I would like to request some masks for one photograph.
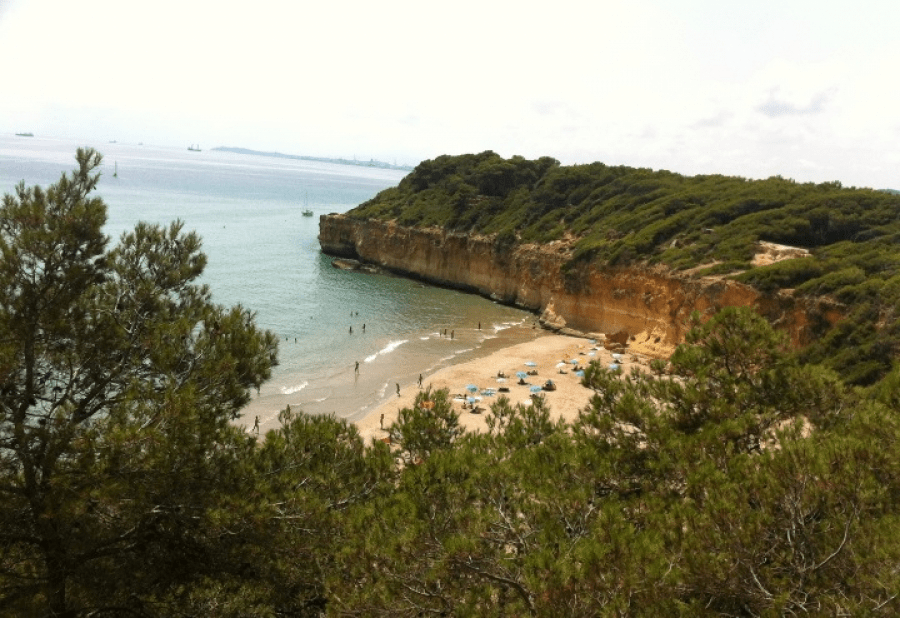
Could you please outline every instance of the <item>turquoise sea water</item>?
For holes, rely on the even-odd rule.
[[[257,323],[280,336],[279,365],[245,412],[245,420],[259,416],[263,430],[276,425],[278,411],[289,405],[309,413],[332,413],[354,421],[395,393],[396,385],[413,389],[418,375],[534,336],[533,315],[474,296],[397,277],[342,271],[331,267],[331,259],[320,252],[317,237],[320,214],[344,212],[400,181],[406,172],[250,155],[110,143],[90,143],[0,135],[0,193],[11,193],[18,181],[46,186],[75,167],[74,154],[77,146],[92,146],[104,155],[103,174],[97,191],[107,203],[109,219],[105,230],[113,242],[139,220],[165,224],[178,218],[201,235],[209,261],[203,280],[212,287],[215,302],[225,305],[241,304],[257,313]],[[300,215],[307,205],[314,213],[313,218]],[[440,335],[446,329],[453,339]]]

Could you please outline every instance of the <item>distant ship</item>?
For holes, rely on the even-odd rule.
[[[302,210],[302,215],[310,217],[314,214],[312,210],[309,208],[308,203],[308,194],[305,195],[305,200],[304,205],[305,207],[303,211]]]
[[[192,144],[192,145],[188,147],[189,152],[190,151],[194,151],[199,152],[202,150],[199,148],[199,144],[196,145]]]
[[[17,133],[14,135],[21,137],[34,137],[34,134],[30,132],[26,132],[24,133]]]

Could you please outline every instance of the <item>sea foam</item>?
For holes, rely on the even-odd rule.
[[[379,356],[385,355],[390,353],[400,346],[408,342],[408,340],[397,340],[389,343],[381,350],[365,358],[365,362],[369,363],[375,360]]]
[[[281,387],[280,390],[281,394],[285,395],[289,395],[300,391],[307,387],[309,383],[308,381],[304,381],[300,384],[295,386],[289,386]]]

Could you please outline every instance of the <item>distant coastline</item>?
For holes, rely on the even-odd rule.
[[[221,151],[233,153],[301,160],[322,162],[385,169],[408,171],[412,171],[414,166],[397,165],[371,159],[367,161],[351,160],[340,158],[312,157],[314,156],[291,155],[275,152],[268,152],[236,147],[229,147],[220,146],[211,149],[215,151]]]

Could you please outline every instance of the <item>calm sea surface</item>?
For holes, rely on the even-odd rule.
[[[477,297],[396,277],[340,271],[331,266],[331,259],[320,252],[317,239],[319,215],[344,212],[400,181],[406,172],[230,153],[108,143],[90,143],[0,135],[0,193],[12,193],[18,181],[46,186],[75,167],[74,154],[78,146],[92,146],[104,155],[103,174],[97,191],[108,205],[107,233],[114,242],[139,221],[167,223],[178,218],[202,237],[209,263],[202,279],[211,286],[215,302],[225,305],[241,304],[257,313],[257,323],[280,337],[279,362],[272,377],[245,411],[245,422],[259,416],[263,429],[275,427],[278,412],[288,404],[309,413],[331,413],[354,421],[402,388],[413,388],[419,375],[535,336],[533,315]],[[312,218],[300,215],[306,205],[315,213]],[[439,335],[444,329],[455,334],[452,340]]]

